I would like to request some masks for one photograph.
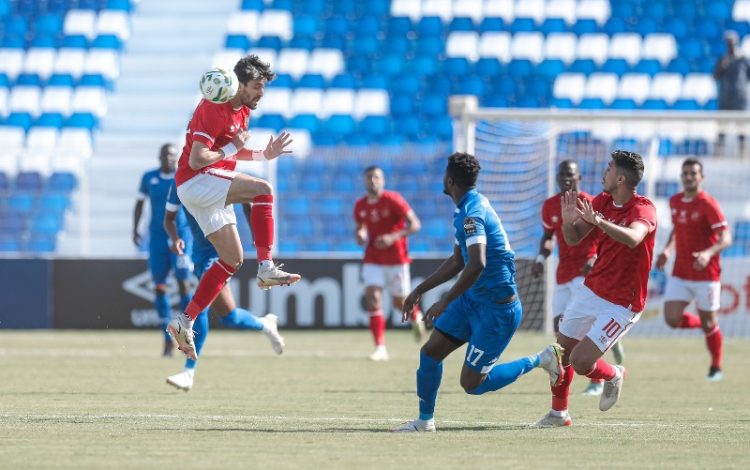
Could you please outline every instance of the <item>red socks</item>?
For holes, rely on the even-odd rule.
[[[589,373],[585,375],[592,379],[600,379],[608,381],[613,379],[617,375],[616,368],[612,365],[608,363],[603,359],[600,358],[594,365],[593,369]]]
[[[700,317],[694,314],[687,312],[683,312],[681,324],[680,324],[679,328],[686,329],[690,329],[701,328],[701,322]]]
[[[722,356],[722,333],[717,324],[712,330],[706,334],[705,338],[707,347],[711,356],[711,367],[721,368]]]
[[[574,376],[574,371],[572,365],[569,364],[564,367],[564,374],[562,382],[557,386],[551,388],[552,392],[552,409],[556,411],[564,411],[568,409],[569,389]]]
[[[257,261],[259,262],[272,259],[271,254],[271,247],[273,246],[274,238],[273,197],[271,194],[256,196],[252,202],[252,209],[250,222],[257,255]]]
[[[230,266],[219,259],[207,270],[201,279],[192,298],[185,311],[186,314],[193,320],[214,301],[226,283],[236,271],[235,267]]]
[[[369,327],[372,333],[376,347],[377,346],[385,345],[384,344],[385,329],[386,325],[382,310],[369,311],[370,314]]]

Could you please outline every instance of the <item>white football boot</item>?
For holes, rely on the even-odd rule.
[[[263,290],[267,290],[274,286],[285,285],[290,285],[298,282],[302,277],[298,274],[288,273],[282,270],[283,264],[276,265],[272,263],[269,268],[260,264],[259,265],[257,276],[257,286]]]
[[[177,317],[170,321],[167,327],[167,331],[178,344],[178,349],[185,353],[187,357],[193,360],[197,360],[196,348],[193,340],[194,332],[192,328],[193,322],[185,314],[179,314]]]
[[[613,366],[618,369],[619,374],[611,380],[605,381],[602,394],[600,400],[599,407],[601,411],[606,411],[613,407],[617,402],[620,396],[626,372],[625,368],[620,365]]]
[[[406,422],[393,429],[392,428],[392,432],[436,432],[436,429],[434,419],[424,420],[418,419],[414,419]]]
[[[262,317],[258,320],[263,324],[263,332],[268,339],[274,352],[279,355],[283,353],[285,346],[284,338],[279,334],[277,325],[278,321],[278,317],[274,314],[270,313]]]
[[[182,390],[186,392],[192,388],[194,379],[194,372],[186,370],[177,374],[167,377],[166,382],[177,389]]]
[[[539,428],[556,427],[561,427],[572,426],[572,420],[566,412],[560,416],[554,415],[551,411],[540,420],[534,426]]]
[[[539,366],[549,373],[550,386],[553,387],[558,385],[563,380],[564,372],[562,361],[562,356],[564,352],[563,348],[558,343],[553,343],[539,353],[540,362]]]
[[[385,346],[381,345],[376,347],[375,351],[369,356],[370,360],[375,361],[389,361],[389,356]]]

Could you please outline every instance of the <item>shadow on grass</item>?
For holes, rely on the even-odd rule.
[[[391,428],[397,426],[395,425],[379,428],[371,428],[367,429],[350,427],[317,428],[295,429],[271,428],[201,428],[193,429],[194,432],[237,432],[271,434],[347,434],[401,434],[392,432]],[[438,433],[463,432],[478,432],[511,431],[527,430],[534,429],[527,425],[515,424],[497,424],[499,425],[453,426],[438,427]]]

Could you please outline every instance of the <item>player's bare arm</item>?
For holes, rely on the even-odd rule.
[[[577,192],[567,191],[562,195],[561,202],[561,215],[563,223],[562,228],[564,239],[567,244],[573,246],[577,245],[593,230],[593,226],[582,219],[579,207],[580,202]]]
[[[544,270],[544,260],[550,256],[554,247],[554,231],[552,230],[545,229],[540,242],[539,253],[536,260],[531,269],[533,277],[537,278],[543,274]]]
[[[222,148],[217,151],[212,151],[208,146],[201,142],[194,141],[191,148],[188,163],[191,169],[195,170],[199,170],[205,167],[213,164],[225,158],[236,158],[235,155],[227,156]],[[235,149],[234,153],[236,154],[236,149],[242,149],[249,136],[246,131],[240,131],[233,139],[230,145]]]
[[[374,245],[376,248],[383,249],[391,246],[399,240],[412,234],[418,232],[421,228],[421,222],[412,209],[405,215],[406,223],[404,228],[395,232],[381,235],[374,241]]]
[[[138,231],[138,228],[142,214],[144,199],[139,199],[136,203],[134,210],[133,231],[132,238],[135,245],[138,246],[140,245],[142,238]]]
[[[718,242],[705,250],[693,253],[692,254],[695,260],[693,266],[696,270],[702,270],[708,265],[711,259],[732,243],[731,231],[727,228],[720,232]]]
[[[453,278],[460,273],[464,266],[462,255],[458,246],[454,246],[454,253],[448,258],[431,274],[406,297],[402,311],[402,323],[410,320],[414,308],[419,302],[423,294]]]
[[[656,261],[655,267],[659,270],[663,270],[670,256],[674,246],[674,230],[671,230],[668,239],[663,250],[659,254]]]
[[[631,249],[637,247],[644,239],[649,232],[649,227],[643,222],[639,221],[635,221],[625,228],[604,219],[600,213],[596,212],[590,202],[585,200],[579,200],[581,219],[587,223],[597,227],[614,240],[626,245]]]
[[[357,226],[355,230],[355,239],[357,244],[361,246],[365,244],[367,237],[366,225],[362,222],[357,222]]]
[[[177,212],[175,211],[166,210],[163,223],[163,226],[170,239],[170,250],[179,255],[184,254],[185,242],[179,236],[176,223]]]
[[[293,151],[285,149],[293,142],[290,134],[284,130],[277,138],[270,137],[270,138],[265,150],[261,151],[249,149],[242,147],[238,147],[239,149],[236,155],[237,160],[272,160],[284,154],[291,154]]]

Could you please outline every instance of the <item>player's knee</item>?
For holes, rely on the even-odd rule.
[[[273,195],[273,189],[271,185],[266,181],[261,181],[256,184],[255,190],[256,196],[262,196]]]
[[[680,316],[665,314],[665,321],[667,325],[673,328],[677,328],[680,327],[682,319],[680,314]]]
[[[460,384],[466,394],[475,395],[480,395],[477,390],[482,381],[481,378],[479,380],[473,377],[468,378],[466,377],[461,377]]]
[[[715,328],[717,324],[715,320],[716,319],[710,318],[706,319],[702,319],[702,328],[705,333],[709,333],[710,332]]]

